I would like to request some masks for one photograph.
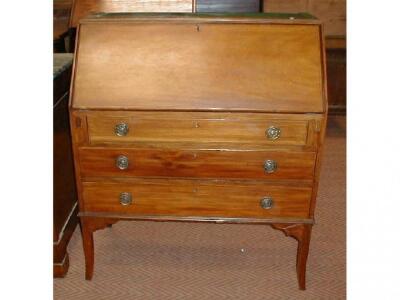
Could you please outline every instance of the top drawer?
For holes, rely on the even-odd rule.
[[[248,144],[264,146],[271,145],[287,145],[302,146],[312,144],[313,128],[310,124],[315,124],[310,115],[294,115],[246,113],[211,113],[163,112],[124,112],[96,111],[98,112],[88,112],[87,118],[89,139],[90,144],[125,143],[135,143],[139,142],[156,143],[169,142],[192,143],[227,143]]]

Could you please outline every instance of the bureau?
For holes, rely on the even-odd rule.
[[[325,62],[321,23],[307,14],[252,14],[248,15],[218,14],[96,14],[81,20],[78,31],[70,97],[70,118],[81,224],[86,265],[86,279],[92,279],[94,267],[94,246],[93,233],[120,220],[180,221],[226,223],[246,223],[270,225],[298,241],[296,270],[300,289],[305,289],[306,264],[313,222],[327,111]]]

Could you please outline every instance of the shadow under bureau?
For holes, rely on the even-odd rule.
[[[209,14],[98,14],[83,19],[79,26],[71,92],[70,115],[81,225],[86,263],[86,279],[93,277],[94,255],[93,232],[121,220],[185,221],[267,224],[298,240],[297,269],[299,287],[305,290],[305,273],[318,185],[321,153],[327,114],[325,62],[321,24],[311,16],[303,14],[282,15],[260,14],[249,15]]]

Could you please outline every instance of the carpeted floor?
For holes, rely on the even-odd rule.
[[[346,168],[345,117],[333,117],[329,122],[316,213],[316,224],[313,229],[307,272],[307,291],[298,291],[295,269],[296,241],[267,226],[245,225],[139,222],[119,222],[110,229],[95,232],[95,273],[92,281],[84,281],[84,262],[80,231],[76,230],[69,245],[70,269],[65,279],[54,279],[54,299],[90,300],[113,299],[249,299],[345,299],[346,289],[345,266],[346,262],[345,227],[346,204],[345,200]]]

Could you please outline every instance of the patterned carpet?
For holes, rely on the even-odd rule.
[[[345,226],[346,204],[345,200],[346,166],[345,117],[333,117],[329,122],[320,186],[320,191],[316,211],[316,224],[313,229],[307,272],[307,291],[298,291],[295,269],[296,241],[267,226],[245,225],[139,222],[119,222],[112,227],[95,233],[95,273],[92,281],[84,281],[84,262],[80,231],[76,230],[69,245],[70,269],[65,279],[54,279],[54,299],[96,300],[107,299],[247,299],[345,299],[346,289],[345,267],[346,261],[346,247]]]

